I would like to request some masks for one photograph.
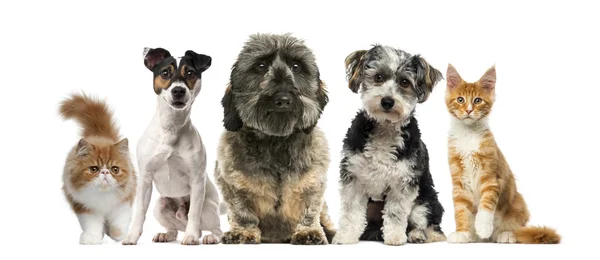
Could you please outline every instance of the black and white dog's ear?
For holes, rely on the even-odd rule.
[[[346,72],[350,90],[357,94],[361,83],[363,79],[362,75],[362,71],[364,63],[364,57],[368,50],[359,50],[352,53],[346,57],[345,62]]]
[[[241,129],[243,125],[243,123],[236,108],[231,83],[227,88],[223,97],[221,103],[224,109],[224,115],[223,124],[227,131],[237,131]]]
[[[144,64],[149,70],[153,70],[153,69],[156,65],[157,64],[164,59],[171,56],[171,55],[166,49],[160,48],[150,48],[146,47],[145,49],[144,47]]]
[[[416,74],[416,84],[415,88],[417,95],[419,104],[425,102],[428,98],[434,87],[443,77],[442,73],[428,64],[426,60],[418,55],[414,55],[412,59],[412,64],[415,70]]]
[[[190,58],[194,63],[196,69],[199,73],[203,72],[208,69],[211,65],[212,59],[210,56],[202,54],[198,54],[193,51],[189,50],[185,52],[185,56]]]
[[[317,78],[318,88],[316,94],[316,100],[319,106],[318,117],[322,116],[323,111],[329,100],[325,84],[324,83],[320,78],[319,72],[317,70]],[[315,124],[306,128],[302,129],[304,133],[308,134],[313,130],[316,125],[317,120],[315,120]]]

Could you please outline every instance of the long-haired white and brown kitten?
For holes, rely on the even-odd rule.
[[[127,233],[131,217],[132,202],[135,195],[136,175],[130,159],[128,147],[128,140],[119,138],[118,130],[113,119],[112,113],[104,102],[82,94],[75,94],[62,102],[60,106],[60,114],[66,119],[75,119],[82,127],[82,137],[69,153],[65,165],[63,175],[63,190],[67,200],[78,219],[83,231],[80,236],[79,244],[101,244],[105,233],[116,241],[122,240]]]

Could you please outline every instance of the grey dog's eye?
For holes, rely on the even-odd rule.
[[[384,78],[382,74],[376,74],[374,78],[374,81],[378,83],[379,83],[383,82]]]
[[[260,71],[264,71],[263,72],[267,70],[267,67],[265,63],[261,62],[257,64],[257,67]]]
[[[300,72],[301,67],[300,66],[298,63],[293,63],[292,66],[292,71],[295,72]]]

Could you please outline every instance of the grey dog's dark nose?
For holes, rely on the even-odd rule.
[[[288,108],[291,106],[292,102],[292,97],[290,93],[278,93],[273,96],[273,99],[277,108]]]
[[[186,93],[186,92],[185,88],[179,86],[174,88],[171,91],[172,95],[175,99],[179,99],[184,97]]]
[[[385,97],[381,99],[381,105],[384,109],[388,110],[392,108],[394,106],[395,102],[391,97]]]

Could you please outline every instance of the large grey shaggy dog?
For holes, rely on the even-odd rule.
[[[246,43],[232,69],[229,85],[222,100],[224,111],[224,125],[226,129],[220,140],[215,176],[229,210],[228,214],[231,230],[225,233],[222,240],[224,244],[259,243],[328,244],[335,233],[323,196],[326,186],[326,175],[329,163],[328,145],[324,135],[316,124],[328,100],[324,85],[321,81],[313,53],[302,41],[289,35],[256,34],[252,36]]]

